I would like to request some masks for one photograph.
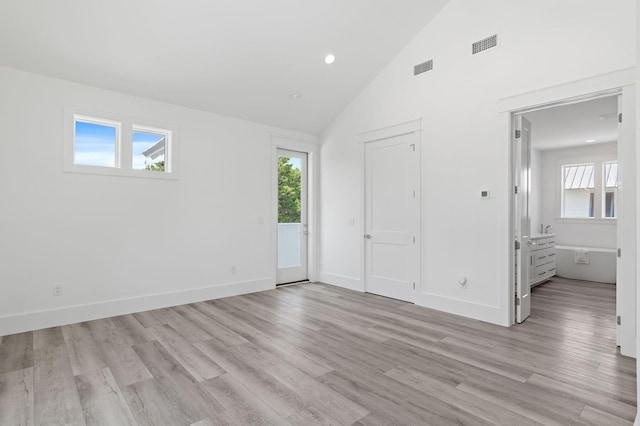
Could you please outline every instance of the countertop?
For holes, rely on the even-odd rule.
[[[546,234],[534,233],[536,234],[532,234],[529,238],[534,240],[543,238],[555,236],[557,234],[553,233],[544,233]]]

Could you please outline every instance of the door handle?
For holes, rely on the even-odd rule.
[[[370,234],[365,234],[364,237],[366,239],[372,239],[372,235]]]
[[[303,233],[304,235],[308,235],[309,233],[308,229],[308,225],[307,224],[303,224]]]

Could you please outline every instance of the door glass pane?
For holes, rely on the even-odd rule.
[[[302,259],[301,250],[302,246],[301,241],[302,232],[301,213],[301,191],[302,181],[301,158],[281,156],[278,159],[278,268],[283,268],[300,266]]]

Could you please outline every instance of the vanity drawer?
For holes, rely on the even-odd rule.
[[[531,240],[536,244],[532,246],[532,250],[538,250],[545,249],[547,246],[547,238],[543,238],[541,239]]]
[[[554,263],[556,259],[556,255],[555,248],[554,247],[551,247],[547,249],[547,260],[550,261],[554,261]]]
[[[556,243],[556,239],[555,237],[551,237],[547,239],[547,248],[550,248],[555,247]]]
[[[548,269],[552,269],[546,266],[548,265],[539,265],[541,266],[536,266],[535,271],[534,282],[538,282],[545,279],[550,275]]]
[[[537,266],[545,264],[550,262],[555,259],[555,254],[553,249],[541,249],[539,250],[533,252],[533,253],[535,260],[535,265]],[[550,254],[554,254],[551,257]]]

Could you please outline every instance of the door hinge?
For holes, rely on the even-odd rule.
[[[516,138],[521,138],[521,130],[517,129],[516,131],[515,129],[515,138],[518,139]]]
[[[416,288],[415,281],[413,284],[413,290],[417,289]]]
[[[621,325],[621,316],[617,316],[616,320],[617,324],[617,325]]]
[[[622,113],[619,113],[618,116],[618,122],[621,123],[623,122],[623,117]]]
[[[519,306],[520,304],[520,298],[516,297],[516,306]]]
[[[515,186],[515,194],[518,194],[518,186]]]
[[[410,144],[410,147],[411,145],[413,151],[415,152],[416,150],[416,145],[414,144]]]
[[[416,242],[416,238],[417,237],[413,236],[413,241],[414,245]]]
[[[416,192],[417,191],[413,190],[413,198],[416,198]]]
[[[515,250],[520,250],[521,246],[520,242],[519,241],[515,241]]]
[[[618,248],[617,251],[617,257],[619,257],[620,259],[621,255],[621,248]]]

